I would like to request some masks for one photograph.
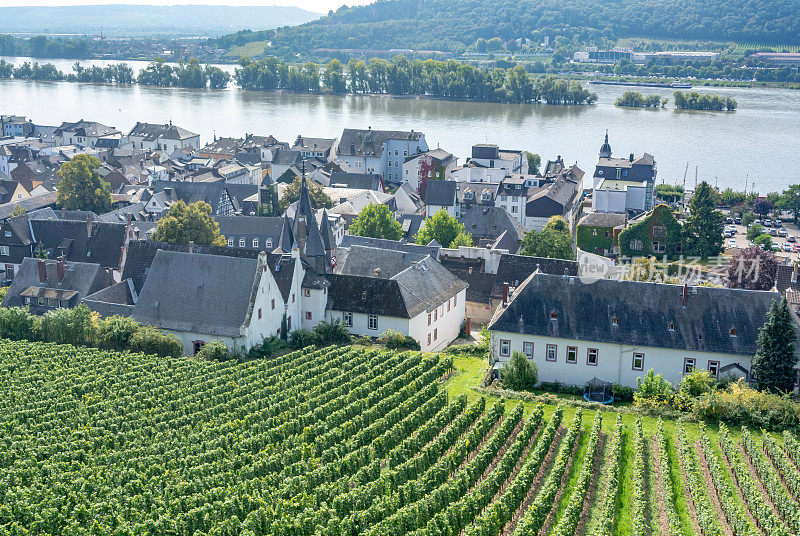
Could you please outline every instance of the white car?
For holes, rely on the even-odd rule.
[[[737,246],[736,241],[732,239],[730,239],[729,241],[728,239],[727,246],[729,248],[736,248]]]
[[[778,233],[779,236],[788,236],[788,231],[787,229],[782,227],[783,228],[779,228]]]
[[[782,246],[781,245],[783,251],[788,252],[792,252],[793,250],[792,245],[788,243],[783,243]]]

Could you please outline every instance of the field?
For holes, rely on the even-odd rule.
[[[355,347],[300,351],[267,361],[211,363],[190,359],[163,359],[40,343],[0,341],[0,535],[22,534],[173,535],[465,536],[536,535],[787,535],[800,533],[800,444],[792,435],[772,436],[753,431],[644,419],[632,414],[482,398],[473,390],[486,364],[480,360]]]

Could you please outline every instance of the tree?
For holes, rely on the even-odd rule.
[[[210,88],[213,89],[224,89],[227,85],[231,77],[229,73],[215,66],[207,65],[205,68],[205,72],[208,79]]]
[[[456,247],[468,243],[472,246],[472,237],[465,230],[463,225],[455,217],[451,216],[443,209],[442,209],[429,218],[425,219],[422,226],[415,237],[415,243],[424,245],[429,243],[434,239],[444,248]]]
[[[102,164],[97,158],[84,154],[79,154],[63,164],[58,171],[58,175],[61,179],[57,187],[57,201],[60,206],[68,210],[85,210],[101,214],[111,210],[112,201],[111,196],[111,184],[102,179],[97,170]]]
[[[752,372],[760,390],[767,390],[775,392],[789,392],[793,389],[797,381],[797,372],[794,368],[797,362],[795,353],[796,333],[786,297],[778,301],[774,301],[767,315],[767,322],[759,329],[758,349],[752,361]]]
[[[351,225],[349,230],[352,235],[393,240],[399,240],[402,236],[402,227],[399,222],[394,219],[386,205],[380,205],[370,204],[363,208]]]
[[[723,217],[722,213],[714,208],[714,191],[708,183],[703,181],[697,187],[689,204],[689,215],[684,226],[685,242],[684,253],[691,256],[698,256],[702,258],[718,255],[723,249],[722,223]]]
[[[500,377],[504,387],[513,390],[529,390],[533,389],[538,381],[538,372],[536,364],[532,361],[529,361],[520,351],[514,351],[509,362],[505,364],[501,370]]]
[[[753,208],[754,212],[758,214],[763,218],[772,211],[774,207],[774,203],[770,200],[766,198],[757,198],[753,204]]]
[[[10,217],[15,217],[24,215],[27,213],[27,209],[24,207],[20,205],[16,205],[14,208]]]
[[[539,175],[539,168],[541,164],[541,159],[540,155],[526,151],[525,153],[527,158],[528,164],[528,174]]]
[[[198,201],[189,205],[182,201],[178,201],[170,207],[165,217],[160,220],[152,238],[155,241],[166,242],[176,244],[188,244],[192,242],[198,245],[208,245],[225,246],[225,237],[220,235],[218,224],[211,215],[211,206],[203,201]]]
[[[751,210],[747,210],[742,213],[741,218],[741,223],[746,226],[747,226],[751,225],[755,220],[755,216],[754,214]]]
[[[271,217],[280,216],[281,214],[280,204],[278,200],[278,195],[273,185],[270,184],[263,187],[260,192],[261,196],[261,202],[257,208],[257,216],[264,217]]]
[[[774,286],[778,263],[776,256],[770,251],[766,251],[759,247],[750,247],[739,251],[730,259],[726,269],[726,286],[730,288],[753,290],[771,290]]]
[[[766,233],[763,226],[759,224],[752,224],[747,230],[746,236],[748,240],[754,241],[756,237],[761,235]]]
[[[520,254],[528,256],[553,258],[568,259],[575,259],[575,253],[574,243],[570,234],[567,222],[561,216],[554,216],[549,220],[542,230],[538,232],[534,230],[528,232],[522,239]]]
[[[794,223],[797,224],[800,210],[800,185],[791,185],[788,189],[781,193],[777,205],[780,209],[792,212]]]
[[[769,234],[763,233],[756,237],[753,241],[755,245],[759,246],[765,250],[771,250],[773,242],[772,238]]]
[[[324,73],[323,80],[326,87],[334,93],[344,93],[346,90],[346,81],[343,75],[343,65],[339,60],[334,58],[326,66]]]
[[[333,201],[322,189],[322,187],[312,182],[306,182],[311,203],[313,209],[328,208],[333,207]],[[297,177],[286,188],[280,202],[281,211],[285,211],[291,204],[299,200],[301,187],[301,178]]]

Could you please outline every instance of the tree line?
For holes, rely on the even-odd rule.
[[[346,67],[337,59],[332,59],[321,72],[316,64],[291,65],[273,56],[255,60],[248,57],[241,58],[233,79],[241,88],[255,90],[271,90],[280,89],[297,92],[319,92],[367,94],[416,95],[462,100],[523,103],[530,102],[545,102],[549,104],[593,104],[598,95],[583,88],[580,82],[557,79],[553,76],[533,77],[521,65],[506,69],[497,67],[491,70],[477,67],[459,61],[412,60],[400,55],[389,60],[373,58],[368,61],[351,59]]]
[[[662,97],[656,94],[645,96],[640,92],[634,91],[627,91],[615,100],[615,106],[626,107],[634,107],[657,108],[666,106],[668,99]]]
[[[675,104],[678,109],[696,110],[731,111],[735,110],[738,105],[737,101],[729,97],[725,97],[714,94],[702,94],[695,92],[687,92],[675,91],[673,95]]]
[[[168,65],[163,58],[157,58],[137,75],[127,63],[112,64],[105,67],[96,66],[84,67],[77,61],[73,66],[72,72],[64,73],[51,63],[25,62],[17,66],[0,58],[0,78],[9,78],[35,80],[106,83],[151,85],[165,87],[205,88],[220,89],[225,88],[230,80],[230,74],[218,67],[210,65],[202,66],[196,58],[186,61],[179,62],[177,66]]]
[[[757,63],[745,58],[746,67],[737,66],[732,59],[721,59],[704,65],[698,65],[691,62],[685,62],[673,64],[650,63],[641,65],[637,65],[628,60],[623,60],[614,65],[606,65],[602,66],[590,65],[585,66],[586,70],[598,70],[604,73],[620,76],[629,75],[645,77],[649,76],[661,78],[688,78],[710,80],[725,80],[796,83],[800,82],[800,71],[796,68],[791,67],[771,68],[755,68]],[[577,68],[574,64],[571,68]]]

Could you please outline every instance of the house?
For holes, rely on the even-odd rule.
[[[13,280],[24,258],[33,256],[35,243],[30,226],[30,220],[35,218],[50,219],[58,219],[56,214],[50,207],[19,215],[5,218],[0,227],[0,263],[2,263],[2,282],[9,282]]]
[[[388,250],[418,255],[419,259],[430,255],[435,260],[439,259],[441,247],[434,242],[427,245],[422,245],[402,240],[397,241],[393,240],[358,236],[349,234],[342,237],[340,244],[337,247],[337,257],[340,265],[343,261],[344,257],[341,250],[355,246],[368,247],[384,250]]]
[[[592,279],[536,273],[525,280],[496,312],[489,326],[491,332],[490,363],[500,369],[517,350],[536,363],[540,381],[580,386],[595,377],[605,381],[636,387],[636,379],[652,369],[674,384],[695,369],[707,370],[715,377],[732,368],[744,369],[749,380],[751,360],[757,349],[758,332],[773,301],[781,298],[777,292],[750,291],[717,287],[696,287],[606,279]]]
[[[275,247],[282,245],[288,250],[291,246],[290,234],[291,222],[285,217],[228,216],[227,216],[214,216],[219,226],[220,234],[226,238],[228,247],[248,248],[258,251],[272,252]]]
[[[427,217],[431,217],[442,209],[451,216],[456,217],[457,211],[457,203],[458,183],[454,181],[437,180],[433,180],[428,182],[424,193],[425,213]]]
[[[61,308],[73,308],[79,304],[83,298],[113,284],[113,277],[97,263],[65,261],[63,257],[53,260],[48,260],[28,257],[24,259],[8,290],[2,305],[8,307],[27,307],[33,314],[43,314],[50,310]]]
[[[239,151],[243,141],[242,139],[226,137],[217,138],[211,143],[203,147],[198,150],[196,156],[202,158],[208,158],[216,160],[232,160],[235,154]]]
[[[477,144],[472,147],[471,157],[466,162],[464,166],[453,168],[450,173],[451,178],[458,181],[477,182],[488,182],[495,183],[512,174],[524,174],[528,172],[527,158],[523,152],[518,150],[504,150],[493,144]]]
[[[639,216],[629,221],[627,227],[620,231],[618,237],[620,254],[626,257],[633,257],[650,256],[673,258],[680,256],[681,252],[683,234],[681,225],[675,217],[670,207],[662,204],[657,206],[648,213]]]
[[[555,216],[562,216],[568,223],[572,224],[573,216],[579,207],[578,201],[581,190],[580,183],[566,178],[558,178],[557,180],[534,190],[527,198],[525,202],[524,211],[519,220],[526,229],[539,231],[543,229],[549,219]]]
[[[371,190],[385,192],[383,181],[380,175],[373,173],[360,173],[332,172],[329,177],[329,187],[336,188],[351,188]]]
[[[505,233],[507,233],[508,247],[510,253],[517,253],[519,245],[526,232],[523,226],[504,209],[499,207],[483,206],[474,206],[458,220],[464,225],[465,231],[473,236],[473,241],[479,245],[488,245],[493,243]]]
[[[636,155],[632,153],[626,158],[613,158],[607,132],[599,154],[599,159],[593,177],[593,207],[595,212],[611,212],[622,213],[630,211],[639,212],[646,212],[653,208],[655,200],[656,163],[653,156],[647,153]]]
[[[200,150],[200,135],[175,125],[171,121],[167,124],[156,124],[137,122],[128,134],[127,138],[132,145],[134,149],[154,151],[162,150],[170,155],[178,149]]]
[[[30,197],[30,193],[18,181],[7,179],[0,179],[0,204],[4,204]]]
[[[204,201],[212,207],[212,214],[226,216],[233,215],[241,212],[241,204],[245,199],[258,192],[258,185],[227,183],[221,180],[209,182],[169,181],[158,181],[153,183],[153,189],[154,193],[165,191],[173,201],[181,200],[188,204],[199,201]],[[157,211],[149,206],[153,199],[148,204],[148,210],[152,212]]]
[[[71,145],[94,148],[98,140],[102,138],[121,138],[121,132],[115,128],[91,121],[82,120],[75,122],[64,122],[55,130],[54,134],[58,145],[64,146]]]
[[[413,189],[421,192],[424,191],[424,186],[428,179],[441,180],[446,180],[450,178],[450,174],[457,166],[457,157],[442,149],[437,148],[418,154],[407,156],[402,165],[402,182],[410,184]]]
[[[627,215],[618,213],[604,213],[590,212],[580,220],[576,228],[576,239],[577,247],[582,250],[606,256],[619,253],[618,236],[627,223]]]
[[[326,161],[330,159],[331,151],[333,147],[336,143],[336,139],[320,138],[310,138],[299,135],[290,149],[301,152],[302,158],[320,158]]]
[[[478,182],[457,182],[457,202],[455,216],[458,218],[465,214],[475,206],[489,206],[493,207],[497,202],[500,185],[498,184]]]
[[[367,130],[359,129],[344,129],[336,150],[336,161],[355,169],[358,172],[379,174],[386,182],[399,185],[403,178],[402,166],[408,156],[426,152],[429,150],[424,134],[413,131],[395,131],[373,130],[370,126]]]
[[[34,130],[34,126],[30,120],[26,120],[25,116],[4,115],[0,115],[0,137],[26,137],[31,136]]]
[[[419,342],[423,351],[437,351],[444,348],[457,337],[465,317],[465,296],[467,284],[456,277],[429,256],[412,264],[398,272],[389,266],[397,267],[406,254],[402,252],[364,252],[375,248],[363,248],[359,261],[367,275],[329,274],[330,285],[326,317],[329,321],[338,320],[353,334],[376,337],[392,330],[413,338]],[[369,253],[374,253],[380,257],[371,257]]]
[[[272,335],[279,329],[285,311],[283,297],[269,265],[267,255],[263,253],[255,259],[162,250],[158,249],[133,310],[132,317],[139,322],[156,327],[174,335],[183,343],[185,355],[195,355],[207,342],[220,339],[231,351],[245,351]]]
[[[300,151],[278,148],[272,154],[270,159],[263,161],[269,165],[269,172],[275,181],[282,176],[288,171],[293,168],[299,169],[303,161],[303,158]]]
[[[405,215],[413,215],[424,211],[425,205],[421,197],[417,191],[411,187],[410,183],[403,183],[394,193],[395,202],[397,209],[398,217]]]
[[[491,319],[496,306],[491,297],[491,293],[495,280],[495,274],[486,271],[483,258],[469,258],[448,256],[440,258],[440,263],[457,278],[468,284],[465,295],[465,316],[470,319],[472,325],[486,325]]]
[[[403,214],[398,217],[399,224],[401,224],[401,228],[403,235],[403,239],[409,242],[413,242],[426,217],[425,214]]]

